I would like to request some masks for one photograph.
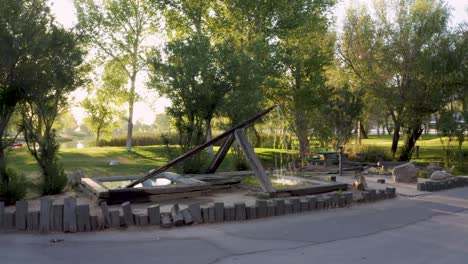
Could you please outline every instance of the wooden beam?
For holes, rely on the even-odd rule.
[[[243,151],[245,157],[251,168],[254,172],[261,186],[263,191],[270,193],[274,192],[271,182],[266,172],[259,159],[256,155],[252,146],[249,142],[247,138],[243,129],[239,129],[234,132],[236,140]]]
[[[126,186],[125,188],[130,188],[144,181],[149,179],[162,172],[165,171],[174,165],[178,163],[191,157],[207,147],[212,145],[217,142],[225,138],[231,134],[237,129],[242,128],[252,123],[256,120],[260,118],[268,113],[272,110],[278,106],[275,105],[270,107],[251,118],[228,130],[214,138],[184,154],[174,159],[166,164],[151,172],[142,177]]]
[[[218,168],[222,162],[229,150],[231,146],[235,139],[235,138],[231,133],[224,141],[220,148],[213,159],[207,171],[210,174],[215,172]]]

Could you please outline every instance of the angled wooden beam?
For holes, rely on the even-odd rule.
[[[228,130],[209,141],[176,158],[159,168],[143,176],[139,179],[129,184],[124,188],[129,188],[133,187],[138,184],[143,182],[168,169],[174,165],[182,161],[187,159],[201,151],[207,147],[219,141],[233,133],[237,129],[242,128],[252,123],[256,120],[260,118],[268,113],[272,110],[278,106],[274,105],[270,107],[259,113],[253,117],[243,122]]]
[[[243,151],[245,157],[252,170],[253,170],[264,192],[272,193],[274,190],[270,180],[264,168],[256,154],[255,155],[254,149],[246,137],[244,129],[238,129],[234,132],[236,140]]]
[[[224,159],[236,137],[232,134],[230,134],[224,141],[220,148],[213,159],[207,171],[208,174],[214,173],[218,168]]]

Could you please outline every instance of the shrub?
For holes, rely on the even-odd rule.
[[[17,201],[22,199],[26,196],[28,187],[29,186],[29,182],[24,174],[20,174],[11,168],[7,168],[5,173],[9,179],[8,183],[0,184],[0,200],[4,200],[6,204],[13,204]]]
[[[41,193],[45,195],[52,194],[56,194],[62,192],[62,191],[66,185],[67,181],[67,177],[64,171],[62,163],[55,157],[51,162],[44,164],[43,173],[42,171],[43,176],[40,180],[39,185]]]

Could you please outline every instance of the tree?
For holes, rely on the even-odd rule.
[[[317,114],[327,90],[326,85],[325,68],[332,63],[333,53],[333,37],[328,31],[330,22],[327,13],[333,5],[334,1],[315,1],[303,0],[293,2],[285,1],[278,5],[276,12],[278,20],[274,29],[277,40],[274,56],[277,60],[278,70],[271,80],[272,88],[265,91],[267,96],[273,101],[278,103],[285,113],[289,128],[298,137],[300,156],[302,160],[306,159],[309,152],[309,137],[313,132],[313,119]]]
[[[75,0],[75,6],[77,10],[80,31],[87,37],[90,45],[97,48],[100,56],[106,59],[113,60],[125,72],[125,76],[130,80],[130,84],[128,94],[128,111],[126,151],[132,151],[133,116],[134,104],[138,98],[135,90],[137,78],[139,73],[147,68],[147,57],[150,47],[146,45],[148,38],[156,32],[159,19],[158,11],[160,8],[158,1],[142,0],[129,1],[127,0],[108,0],[104,1],[86,0]]]
[[[78,37],[72,32],[55,25],[52,21],[52,17],[48,14],[47,18],[49,22],[42,29],[44,33],[41,37],[41,43],[36,48],[42,51],[31,66],[37,67],[37,71],[33,77],[34,83],[28,87],[23,87],[20,92],[21,98],[21,112],[22,116],[21,129],[24,135],[29,151],[38,163],[42,177],[41,188],[42,194],[52,194],[59,193],[65,185],[67,179],[62,165],[58,156],[59,145],[56,141],[56,132],[53,126],[61,110],[66,104],[67,95],[82,83],[82,74],[84,69],[82,65],[84,55]]]
[[[451,71],[447,61],[449,47],[446,42],[448,11],[442,1],[424,0],[411,1],[401,0],[393,1],[376,1],[376,17],[372,18],[365,10],[358,12],[350,9],[345,25],[345,32],[341,42],[342,51],[340,54],[343,61],[372,95],[383,100],[387,112],[391,117],[394,124],[392,150],[394,156],[397,150],[400,130],[404,128],[405,138],[405,143],[401,150],[400,160],[409,160],[416,142],[424,130],[423,125],[428,116],[436,112],[447,103],[450,88],[447,84],[446,74]]]
[[[127,97],[127,92],[123,89],[127,82],[124,70],[114,61],[110,61],[105,66],[101,82],[96,82],[100,84],[94,84],[89,90],[90,95],[82,102],[82,107],[86,110],[87,116],[84,120],[85,124],[93,133],[96,137],[96,146],[98,146],[102,135],[109,136],[115,127],[119,126],[119,121],[123,116],[121,113],[121,106]]]

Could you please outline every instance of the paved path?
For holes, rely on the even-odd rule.
[[[468,260],[468,188],[460,188],[415,198],[398,198],[393,200],[326,211],[306,213],[245,222],[197,226],[166,231],[155,229],[97,232],[97,233],[44,235],[9,233],[0,234],[0,264],[79,263],[115,263],[120,264],[171,263],[269,263],[326,263],[378,263],[465,264]],[[51,243],[51,239],[64,239],[63,242]]]

